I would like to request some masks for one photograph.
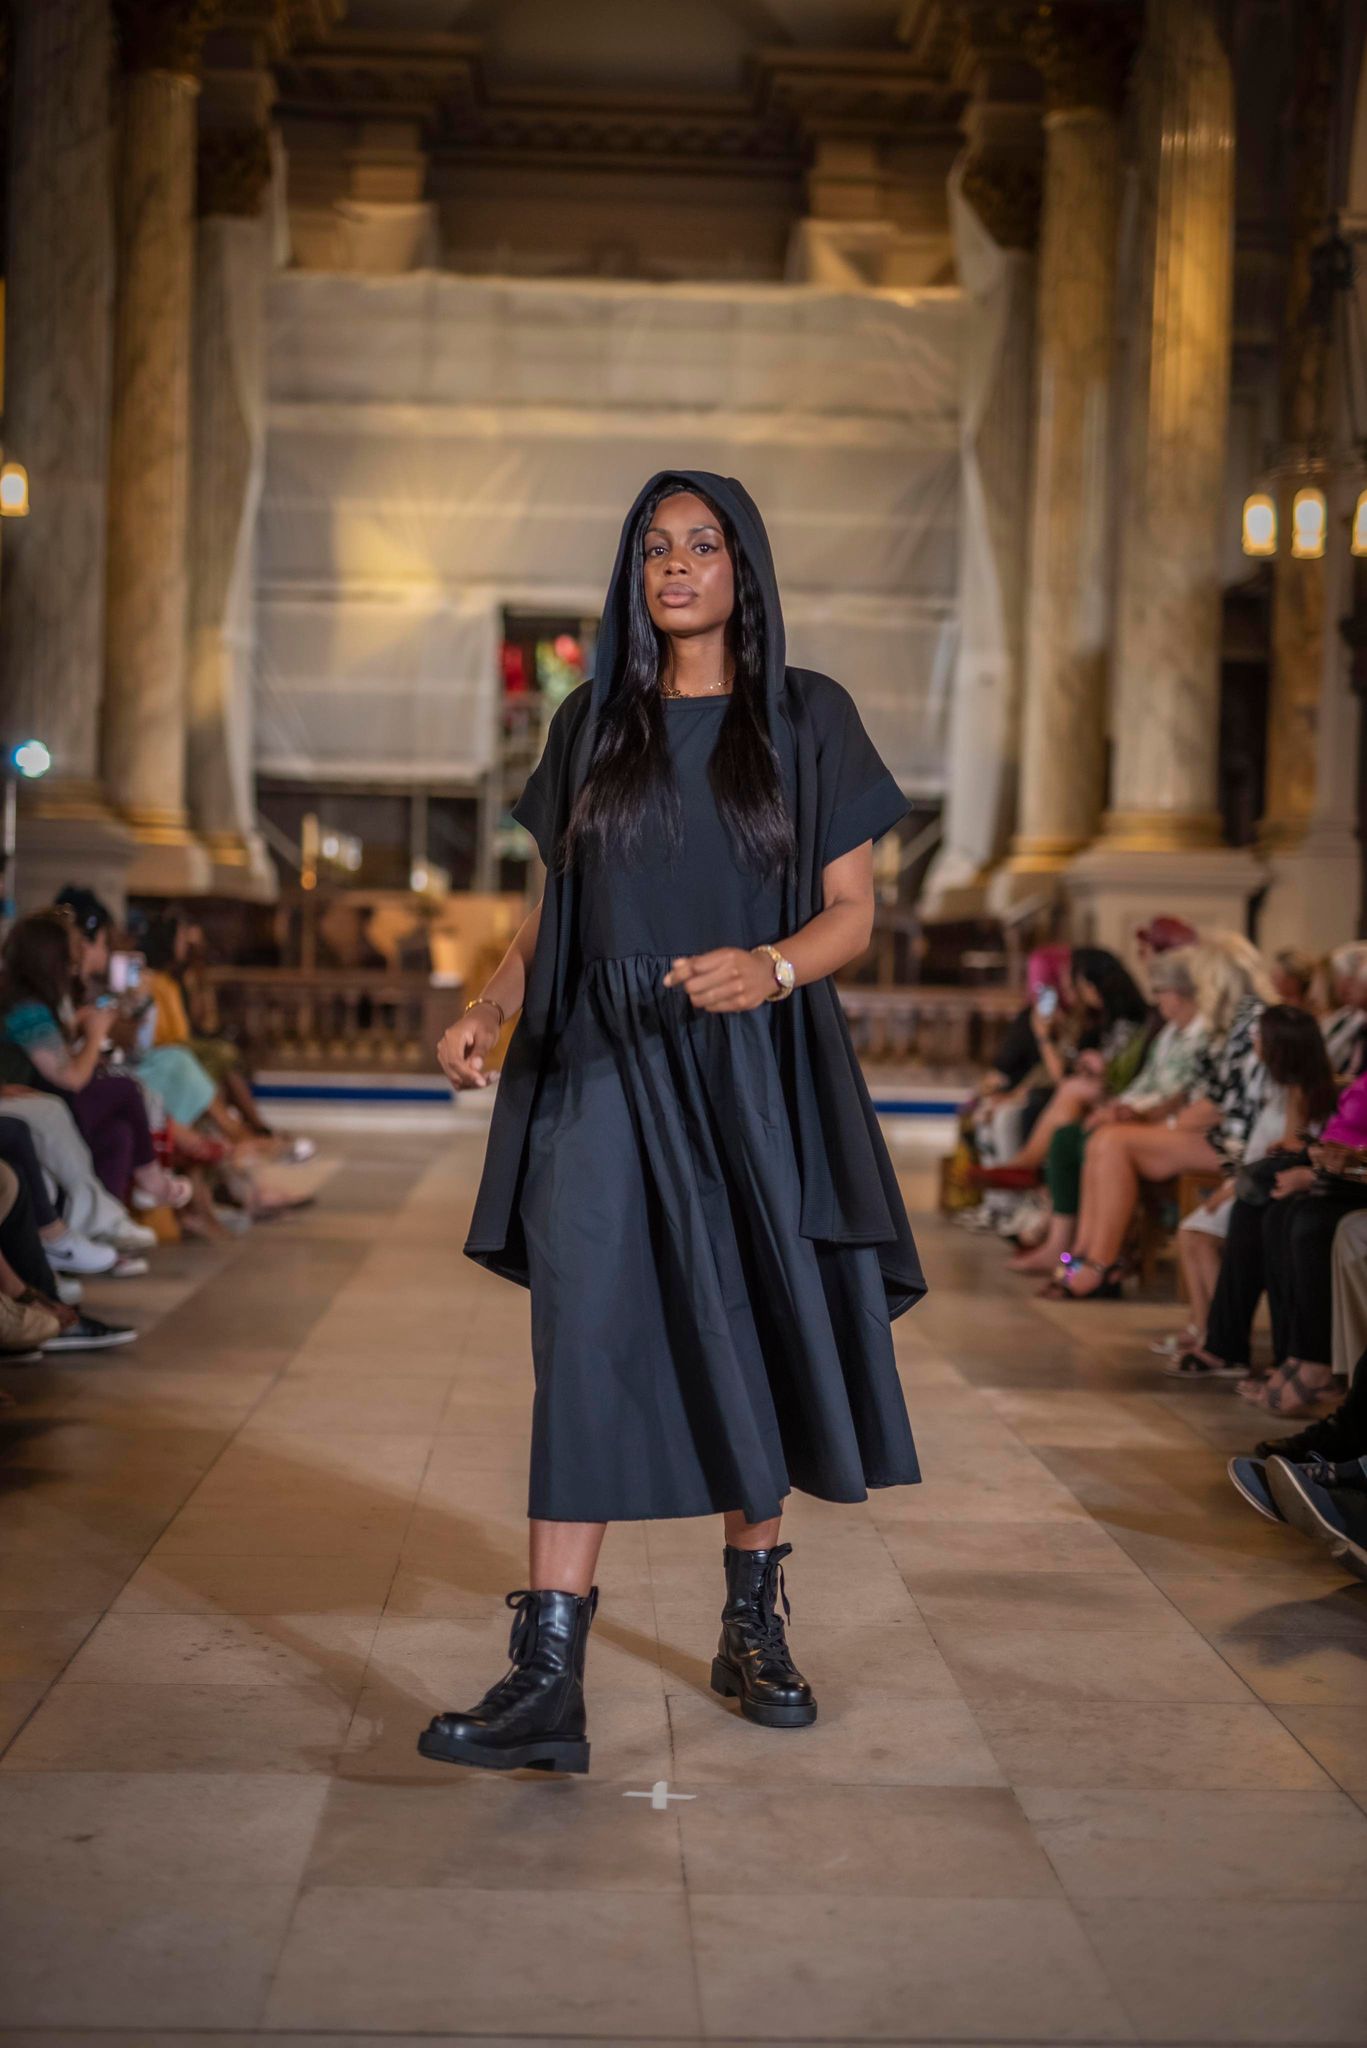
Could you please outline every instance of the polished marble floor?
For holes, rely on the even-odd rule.
[[[822,1702],[814,1730],[774,1735],[743,1724],[706,1689],[720,1594],[715,1524],[619,1526],[610,1531],[590,1662],[593,1775],[584,1781],[483,1777],[424,1763],[413,1738],[434,1707],[475,1696],[505,1665],[504,1591],[525,1582],[520,1525],[529,1385],[527,1296],[460,1256],[484,1137],[417,1125],[346,1133],[342,1166],[312,1210],[224,1249],[171,1251],[117,1297],[147,1328],[136,1351],[0,1375],[18,1401],[0,1427],[0,2045],[477,2043],[1360,2042],[1367,2038],[1367,1594],[1293,1535],[1258,1521],[1227,1488],[1223,1460],[1252,1434],[1229,1390],[1170,1388],[1145,1352],[1161,1308],[1043,1305],[979,1243],[923,1217],[932,1297],[894,1326],[928,1481],[846,1510],[795,1498],[787,1523],[793,1644]],[[923,1204],[929,1176],[908,1156],[908,1199]]]

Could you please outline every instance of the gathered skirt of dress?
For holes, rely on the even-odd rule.
[[[800,1235],[801,1184],[779,1062],[774,1006],[719,1014],[696,1009],[682,990],[662,986],[669,958],[642,953],[587,960],[567,1022],[544,1071],[531,1121],[521,1197],[530,1279],[535,1386],[529,1504],[532,1517],[580,1521],[678,1517],[741,1509],[751,1523],[774,1517],[792,1487],[830,1501],[861,1501],[869,1488],[914,1482],[920,1476],[895,1360],[876,1247],[826,1244]]]

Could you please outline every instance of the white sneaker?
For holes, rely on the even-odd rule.
[[[84,1289],[81,1281],[71,1276],[56,1274],[56,1296],[64,1305],[77,1306],[83,1298]]]
[[[135,1210],[149,1211],[166,1205],[176,1212],[185,1207],[191,1200],[194,1193],[192,1183],[185,1177],[163,1169],[152,1188],[135,1186],[132,1192],[131,1205]]]
[[[144,1276],[149,1270],[148,1260],[138,1255],[120,1254],[107,1277],[114,1279],[126,1279]]]
[[[141,1252],[155,1249],[159,1242],[156,1232],[149,1226],[138,1223],[130,1217],[125,1224],[109,1235],[108,1240],[119,1252]]]
[[[99,1243],[68,1229],[61,1238],[45,1242],[44,1247],[48,1262],[55,1272],[87,1275],[108,1272],[116,1262],[118,1254],[113,1246]]]

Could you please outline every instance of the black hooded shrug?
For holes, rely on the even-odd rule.
[[[531,1284],[518,1207],[529,1123],[545,1054],[562,1028],[575,985],[577,876],[554,873],[550,860],[591,762],[596,722],[625,644],[629,538],[639,506],[662,479],[649,480],[625,520],[602,617],[594,677],[569,693],[552,718],[543,755],[512,815],[531,831],[548,866],[538,937],[521,1014],[508,1046],[494,1101],[484,1169],[463,1251],[476,1262],[524,1286]],[[769,542],[757,508],[738,481],[710,473],[672,471],[727,515],[758,581],[765,605],[766,716],[797,841],[795,871],[784,884],[784,935],[794,934],[822,909],[822,866],[839,850],[882,835],[910,808],[868,737],[848,692],[830,677],[786,665],[783,619]],[[779,1030],[787,1035],[782,1063],[801,1185],[801,1234],[826,1244],[876,1247],[889,1316],[897,1317],[921,1298],[926,1286],[894,1170],[860,1069],[834,983],[829,977],[803,985],[775,1008]]]

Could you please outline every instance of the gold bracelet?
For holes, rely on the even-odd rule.
[[[506,1022],[506,1015],[501,1005],[494,999],[484,996],[469,1000],[465,1006],[465,1012],[481,1004],[494,1008],[498,1015],[500,1030]]]

